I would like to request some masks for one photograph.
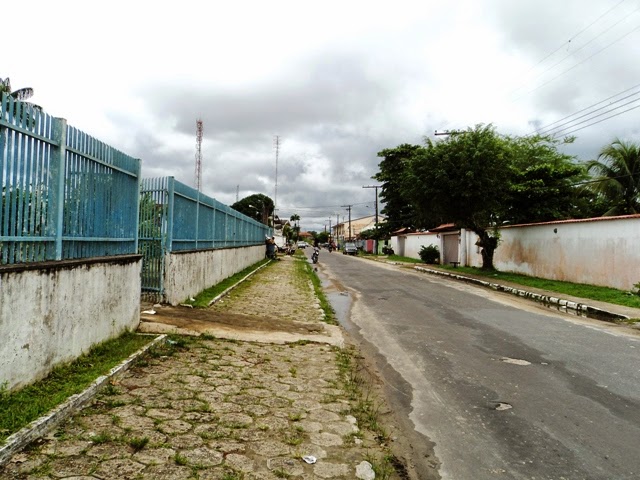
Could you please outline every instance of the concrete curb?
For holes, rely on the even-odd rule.
[[[251,272],[244,277],[236,283],[226,289],[221,293],[212,299],[208,304],[209,307],[225,296],[234,289],[253,275],[263,268],[269,265],[274,260],[270,260],[270,261],[262,265]]]
[[[125,372],[134,364],[138,357],[152,347],[165,339],[167,335],[160,335],[150,343],[130,356],[120,364],[112,369],[105,375],[98,378],[84,391],[70,397],[64,402],[43,416],[35,420],[25,427],[8,437],[0,449],[0,466],[4,465],[13,455],[35,440],[43,436],[85,405],[112,379]]]
[[[611,312],[585,304],[579,303],[569,300],[551,296],[539,294],[520,289],[457,274],[427,268],[415,265],[414,270],[426,273],[442,276],[469,283],[471,283],[498,291],[509,293],[524,298],[529,299],[547,305],[551,305],[556,307],[560,310],[573,310],[576,314],[599,320],[611,322],[629,320],[628,316]]]

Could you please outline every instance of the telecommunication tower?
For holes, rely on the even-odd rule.
[[[201,119],[197,119],[196,124],[196,144],[195,167],[195,187],[197,191],[201,191],[201,175],[202,153],[203,123]]]

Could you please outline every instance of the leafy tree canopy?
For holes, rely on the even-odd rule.
[[[546,137],[516,138],[499,134],[492,125],[479,125],[441,140],[426,139],[424,147],[405,145],[379,152],[385,159],[380,165],[381,170],[374,178],[383,182],[387,216],[397,223],[393,227],[413,226],[421,228],[432,228],[442,223],[453,223],[459,227],[474,231],[479,237],[478,245],[482,248],[483,268],[493,268],[493,254],[499,242],[495,228],[505,222],[520,223],[567,218],[577,207],[578,190],[573,186],[576,180],[584,176],[584,169],[573,163],[573,158],[558,151],[559,142]]]
[[[407,144],[402,144],[395,148],[382,150],[377,155],[383,159],[379,164],[380,171],[371,178],[381,182],[382,187],[379,197],[384,205],[381,212],[386,218],[385,231],[392,232],[404,227],[411,227],[414,223],[414,210],[410,203],[404,183],[410,161],[416,154],[425,148],[420,146]]]
[[[232,208],[264,224],[269,224],[268,219],[272,216],[274,208],[274,203],[272,199],[263,194],[254,194],[246,197],[231,205]]]

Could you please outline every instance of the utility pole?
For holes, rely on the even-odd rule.
[[[381,185],[371,185],[367,186],[363,186],[362,188],[375,188],[375,229],[376,237],[374,240],[374,251],[376,256],[379,252],[378,251],[378,188],[381,188]]]
[[[278,179],[278,166],[279,150],[280,142],[279,137],[280,136],[276,135],[274,140],[275,144],[275,190],[274,199],[273,222],[273,227],[275,231],[275,219],[277,208],[277,201]]]
[[[352,205],[343,205],[342,207],[347,209],[348,211],[349,232],[348,240],[350,241],[352,240],[351,235],[351,211]]]
[[[442,136],[457,135],[462,134],[467,132],[458,130],[447,131],[439,132],[436,130],[434,133],[435,136]]]

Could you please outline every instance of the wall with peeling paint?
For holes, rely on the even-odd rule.
[[[118,336],[127,329],[135,330],[139,324],[141,256],[136,255],[115,257],[103,257],[99,259],[36,263],[25,265],[4,266],[0,270],[0,385],[5,384],[10,389],[26,385],[46,376],[56,364],[73,360],[96,344]]]
[[[543,278],[612,287],[624,290],[631,290],[636,283],[640,282],[640,215],[620,217],[605,217],[594,219],[552,222],[506,227],[500,228],[501,240],[494,258],[494,265],[497,270],[514,272]],[[482,266],[482,261],[478,248],[474,245],[478,237],[470,231],[465,240],[469,252],[465,264],[472,266]]]
[[[172,305],[176,305],[229,277],[262,260],[265,256],[265,245],[257,246],[169,253],[165,256],[165,296],[164,301]]]
[[[590,219],[570,220],[504,227],[500,229],[501,240],[494,257],[495,269],[550,279],[605,286],[630,291],[640,280],[640,214],[616,217],[602,217]],[[459,235],[459,257],[462,265],[478,267],[482,266],[480,250],[475,244],[478,238],[475,233],[461,229]],[[429,238],[434,239],[437,235],[421,233],[392,237],[392,244],[397,253],[404,251],[404,256],[419,258],[418,252],[422,244],[427,244]],[[440,234],[436,244],[442,253],[444,234]]]

